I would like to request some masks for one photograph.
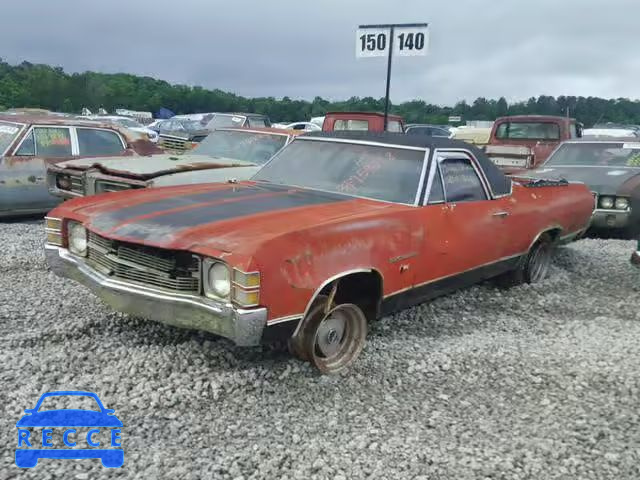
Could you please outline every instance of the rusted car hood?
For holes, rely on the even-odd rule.
[[[399,207],[391,204],[359,199],[347,196],[262,183],[245,182],[236,184],[207,184],[147,189],[72,200],[59,208],[54,214],[83,221],[89,230],[112,239],[155,246],[168,249],[202,251],[211,248],[218,251],[251,254],[256,246],[287,233],[295,234],[309,227],[318,227],[345,217],[375,215],[384,210]]]
[[[544,166],[534,170],[529,171],[518,176],[543,179],[559,179],[563,178],[570,181],[577,181],[585,183],[591,190],[599,194],[615,195],[623,184],[637,176],[640,176],[640,168],[630,168],[610,166],[591,166],[587,167],[575,166]]]
[[[249,166],[256,165],[246,161],[227,158],[213,157],[207,155],[189,154],[175,155],[163,154],[140,157],[121,157],[85,158],[68,161],[58,164],[59,167],[80,170],[85,170],[91,168],[98,168],[102,173],[135,179],[146,180],[171,173],[197,170]]]

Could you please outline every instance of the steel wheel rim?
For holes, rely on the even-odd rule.
[[[551,261],[551,247],[547,244],[540,244],[533,252],[530,262],[530,279],[531,283],[535,283],[544,279],[547,275]]]
[[[357,306],[350,304],[344,304],[336,307],[323,318],[315,332],[313,342],[312,361],[317,368],[324,373],[336,373],[351,364],[363,349],[366,333],[366,319],[363,313]]]

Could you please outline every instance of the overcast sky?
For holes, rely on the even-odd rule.
[[[465,99],[506,97],[510,101],[545,94],[640,98],[640,0],[319,0],[100,0],[23,0],[1,2],[0,57],[11,63],[26,61],[62,66],[67,71],[123,72],[147,75],[173,82],[221,89],[247,96],[272,96],[311,99],[317,95],[331,99],[343,99],[353,96],[383,97],[387,62],[381,58],[355,60],[355,28],[362,23],[427,22],[432,26],[429,56],[395,59],[391,101],[398,102],[415,98],[443,105]]]

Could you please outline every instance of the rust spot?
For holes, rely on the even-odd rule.
[[[37,180],[35,176],[33,175],[32,175],[27,178],[28,182],[32,183],[36,183],[36,179]]]

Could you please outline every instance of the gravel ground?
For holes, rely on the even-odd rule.
[[[2,412],[0,478],[79,479],[107,477],[153,478],[304,479],[412,478],[429,479],[640,479],[640,273],[628,264],[633,242],[585,240],[559,250],[551,277],[544,284],[499,290],[486,283],[378,321],[373,327],[365,350],[355,366],[338,377],[321,377],[309,366],[277,352],[236,348],[227,341],[199,333],[180,330],[112,312],[82,288],[47,271],[42,252],[42,222],[0,224],[0,294],[1,346],[0,401]],[[25,408],[31,408],[42,392],[85,389],[96,392],[123,422],[124,468],[105,470],[98,460],[41,460],[35,470],[19,470],[13,463],[17,422]]]

